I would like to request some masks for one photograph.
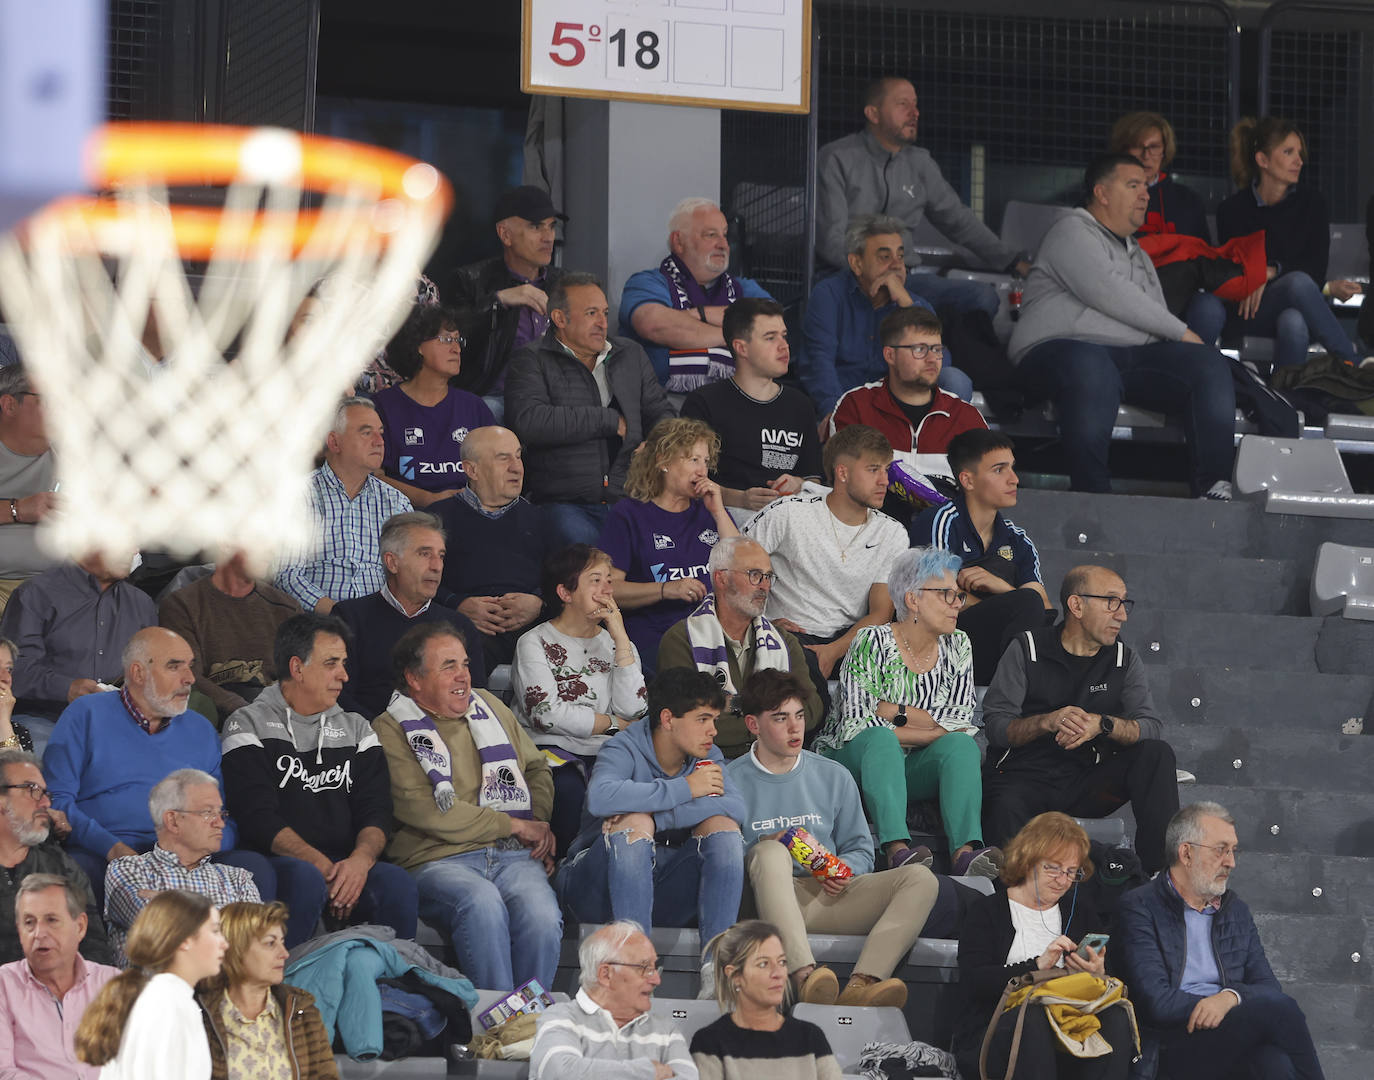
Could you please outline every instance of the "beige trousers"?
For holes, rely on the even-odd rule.
[[[778,927],[790,972],[815,963],[806,934],[815,933],[868,935],[853,971],[880,979],[889,977],[912,948],[938,896],[938,882],[928,867],[910,864],[893,870],[856,875],[840,896],[828,896],[820,882],[808,875],[799,877],[793,873],[795,863],[787,849],[776,841],[762,840],[752,845],[745,859],[758,917]]]

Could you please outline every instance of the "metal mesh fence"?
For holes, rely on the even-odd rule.
[[[1367,184],[1374,158],[1370,90],[1374,83],[1374,30],[1370,30],[1371,11],[1358,18],[1315,2],[1276,9],[1265,20],[1271,31],[1261,36],[1261,111],[1294,121],[1303,132],[1310,151],[1303,179],[1318,186],[1326,197],[1332,221],[1361,222],[1369,192],[1361,182],[1362,173]]]
[[[231,59],[222,69],[219,99],[219,121],[232,124],[273,125],[308,131],[313,125],[315,86],[315,59],[318,30],[317,0],[234,0],[225,7],[222,54]]]
[[[108,40],[107,113],[111,120],[148,120],[157,116],[163,94],[164,46],[168,12],[163,0],[111,0],[108,9]]]

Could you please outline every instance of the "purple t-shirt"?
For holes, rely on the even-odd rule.
[[[386,474],[428,491],[439,491],[466,486],[460,458],[461,444],[471,429],[495,424],[494,415],[480,397],[465,390],[450,388],[447,396],[436,406],[424,406],[415,401],[398,385],[382,390],[372,398],[383,423],[386,448],[382,467]]]
[[[714,519],[701,501],[693,500],[687,511],[669,512],[652,503],[625,497],[610,509],[597,546],[611,557],[615,567],[624,571],[629,582],[663,582],[696,577],[712,588],[706,562],[718,538]],[[689,615],[695,604],[671,599],[623,613],[626,631],[638,650],[646,676],[654,671],[660,638],[669,627]]]

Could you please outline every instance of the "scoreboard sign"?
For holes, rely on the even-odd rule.
[[[784,112],[807,113],[810,102],[811,0],[524,0],[522,47],[522,89],[528,93]]]

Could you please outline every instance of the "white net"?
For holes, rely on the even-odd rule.
[[[52,553],[72,559],[99,552],[113,565],[143,547],[184,555],[243,552],[259,571],[280,555],[313,545],[306,484],[341,397],[402,320],[448,209],[448,185],[433,168],[387,152],[270,129],[247,133],[205,128],[221,149],[197,148],[195,132],[182,136],[191,153],[236,155],[222,179],[209,188],[223,205],[187,210],[183,180],[170,193],[163,181],[175,172],[151,160],[144,175],[125,175],[100,210],[56,204],[0,240],[0,299],[42,403],[58,474],[59,510],[45,521],[39,538]],[[188,251],[204,274],[198,293],[187,278]],[[333,156],[320,168],[321,148]]]

